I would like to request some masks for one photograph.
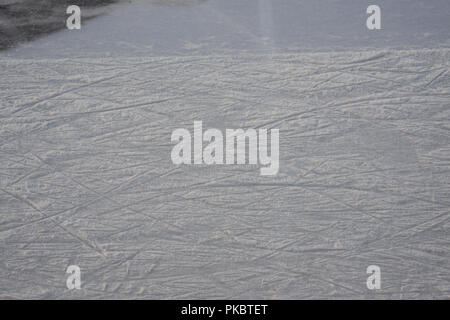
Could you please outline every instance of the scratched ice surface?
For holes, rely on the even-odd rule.
[[[275,14],[272,25],[260,24],[257,31],[227,20],[232,15],[214,0],[190,6],[156,6],[159,14],[180,13],[179,21],[188,21],[183,12],[196,12],[220,25],[217,30],[194,30],[186,44],[182,35],[172,41],[139,39],[126,42],[128,29],[107,31],[121,15],[146,20],[133,5],[116,8],[111,13],[89,21],[77,35],[64,30],[0,54],[0,298],[89,299],[120,298],[186,299],[201,298],[271,299],[352,298],[423,298],[450,299],[449,213],[450,201],[450,54],[448,38],[431,31],[429,38],[439,35],[441,42],[417,48],[417,39],[403,39],[401,51],[380,37],[371,50],[361,37],[357,45],[349,41],[339,53],[331,50],[301,50],[301,42],[291,34],[294,50],[288,50],[273,31],[281,28]],[[280,173],[274,177],[260,176],[258,166],[239,165],[207,166],[173,166],[171,159],[171,132],[178,127],[192,130],[195,120],[203,120],[203,128],[280,128]],[[66,289],[66,267],[75,264],[81,266],[82,290]],[[382,278],[381,290],[371,291],[366,288],[366,267],[378,264]],[[95,38],[103,33],[114,32],[122,42],[122,52],[109,37]],[[110,56],[101,56],[99,41],[104,41]],[[84,38],[79,53],[73,40]],[[228,21],[236,30],[221,32]],[[259,12],[266,22],[270,10]],[[256,1],[267,9],[268,1]],[[248,51],[239,48],[247,40]]]

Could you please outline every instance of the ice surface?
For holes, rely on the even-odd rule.
[[[0,297],[5,298],[432,298],[449,298],[449,198],[450,194],[449,97],[449,49],[296,54],[279,54],[100,59],[1,59],[0,168]],[[263,178],[255,166],[174,166],[170,160],[172,130],[180,127],[192,130],[193,120],[201,120],[208,128],[280,128],[280,174]],[[82,290],[67,291],[65,268],[74,263],[82,268]],[[366,289],[366,268],[373,263],[382,269],[382,290],[373,292]]]
[[[8,56],[24,58],[42,58],[99,57],[196,55],[287,52],[310,51],[352,51],[356,49],[399,49],[450,48],[450,2],[446,0],[376,0],[381,9],[382,31],[369,31],[366,27],[366,9],[374,1],[366,0],[310,0],[306,1],[292,0],[172,0],[144,0],[120,3],[97,11],[110,13],[91,20],[82,20],[82,31],[64,30],[7,52]],[[89,8],[82,7],[83,16],[93,14]],[[173,5],[156,5],[160,2],[168,2]],[[61,29],[66,25],[61,17]]]
[[[382,9],[382,30],[370,32],[365,27],[367,1],[174,0],[161,6],[162,0],[138,1],[85,11],[86,16],[104,14],[94,19],[84,19],[81,32],[64,29],[0,53],[0,298],[91,299],[119,298],[188,299],[198,298],[269,299],[354,298],[385,299],[450,299],[449,211],[450,205],[450,2],[446,0],[377,1]],[[194,120],[203,121],[204,128],[280,128],[280,173],[274,177],[261,177],[258,166],[174,166],[171,160],[171,132],[178,127],[192,131]],[[81,290],[66,289],[66,269],[70,264],[81,267]],[[369,291],[366,286],[368,265],[381,266],[381,290]],[[18,27],[0,13],[0,31],[16,32]],[[0,0],[0,6],[16,0]]]

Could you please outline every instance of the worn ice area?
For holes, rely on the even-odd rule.
[[[220,55],[209,56],[60,59],[0,59],[0,298],[160,298],[164,299],[219,298],[251,299],[352,298],[449,298],[450,116],[449,49],[428,50],[381,50],[364,52]],[[280,128],[280,173],[274,177],[261,177],[257,166],[174,166],[170,160],[172,131],[177,128],[193,129],[193,120],[202,120],[205,128]],[[382,290],[371,291],[366,288],[366,267],[374,264],[381,267]],[[66,289],[67,265],[80,265],[82,273],[82,290]]]
[[[294,0],[182,0],[82,1],[82,30],[65,30],[65,1],[0,0],[0,47],[10,48],[0,52],[0,299],[22,298],[65,299],[203,299],[310,299],[315,298],[450,299],[450,36],[450,3],[446,0],[379,0],[382,30],[370,31],[365,27],[366,8],[373,1],[347,0],[300,1]],[[179,127],[193,131],[194,121],[203,121],[203,129],[272,128],[280,129],[280,170],[277,176],[262,176],[256,165],[176,166],[171,161],[171,133]],[[368,265],[381,267],[381,289],[372,291],[366,287]],[[81,290],[67,290],[68,265],[81,267]]]

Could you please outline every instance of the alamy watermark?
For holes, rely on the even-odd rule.
[[[370,290],[378,289],[377,290],[381,289],[381,269],[379,266],[375,265],[371,265],[367,267],[366,273],[370,275],[367,279],[366,284],[367,288]]]
[[[225,129],[225,142],[224,135],[219,129],[209,129],[203,132],[203,126],[202,121],[194,121],[193,139],[189,130],[181,128],[173,131],[171,138],[171,142],[178,142],[173,148],[171,154],[171,159],[174,164],[200,165],[201,164],[211,165],[234,164],[243,164],[260,165],[260,175],[276,175],[279,170],[279,129],[270,129],[270,155],[269,152],[268,129]],[[207,141],[206,147],[202,144]]]
[[[67,18],[66,23],[66,25],[67,29],[72,30],[80,30],[81,28],[81,10],[79,6],[75,5],[72,5],[67,7],[66,13],[71,15]]]
[[[371,5],[366,9],[367,14],[370,14],[366,21],[366,25],[369,30],[380,30],[381,28],[381,10],[379,6],[377,5]]]
[[[69,290],[77,289],[81,289],[81,270],[79,266],[75,265],[70,265],[65,272],[69,274],[69,275],[66,281],[66,285]]]

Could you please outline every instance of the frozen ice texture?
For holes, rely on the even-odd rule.
[[[0,298],[287,298],[449,298],[449,201],[450,197],[449,94],[449,49],[296,54],[95,59],[1,59],[0,167]],[[201,120],[207,128],[280,128],[280,173],[275,177],[261,177],[256,166],[174,166],[170,159],[172,130],[182,127],[192,130],[193,120]],[[65,268],[75,263],[82,269],[82,290],[68,291],[65,286]],[[373,264],[381,266],[383,288],[375,293],[366,289],[366,267]]]
[[[358,298],[381,299],[450,299],[449,211],[450,203],[450,65],[448,1],[378,1],[382,9],[382,30],[372,32],[364,28],[368,1],[210,0],[188,6],[165,6],[144,1],[95,9],[91,14],[108,13],[83,22],[82,31],[62,30],[0,53],[0,298],[67,299],[183,299],[206,298],[263,299]],[[276,177],[260,177],[258,166],[174,166],[171,161],[171,132],[178,127],[192,130],[194,121],[202,120],[205,128],[280,128],[280,172]],[[81,290],[66,289],[66,269],[70,264],[81,267]],[[370,264],[381,267],[381,290],[366,289],[366,269]]]

